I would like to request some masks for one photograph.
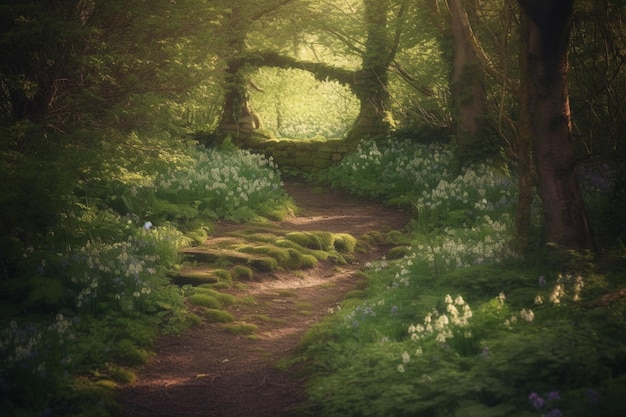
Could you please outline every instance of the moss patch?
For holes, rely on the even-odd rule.
[[[188,299],[192,304],[208,308],[218,309],[222,306],[219,300],[212,296],[207,294],[197,293],[189,296],[188,295]]]
[[[229,323],[235,321],[235,317],[230,313],[226,311],[215,309],[210,308],[206,308],[203,312],[204,317],[210,322],[219,323]]]
[[[252,335],[258,330],[258,326],[251,323],[243,322],[237,322],[233,323],[227,324],[223,327],[229,332],[236,335]]]

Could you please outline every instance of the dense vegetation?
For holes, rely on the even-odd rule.
[[[624,384],[624,258],[626,183],[624,140],[626,85],[622,0],[578,1],[560,23],[571,23],[568,117],[567,148],[554,154],[566,157],[567,191],[583,192],[587,217],[595,234],[594,251],[575,251],[545,245],[552,217],[535,191],[544,189],[545,171],[537,177],[532,124],[524,104],[533,103],[523,94],[532,83],[523,63],[529,20],[547,9],[532,1],[284,0],[25,0],[0,2],[0,312],[0,414],[20,416],[46,415],[103,416],[116,412],[111,386],[135,378],[129,368],[149,360],[151,344],[161,332],[176,332],[198,320],[186,308],[187,287],[174,285],[169,276],[181,266],[180,248],[202,241],[218,219],[242,221],[282,218],[291,204],[281,187],[281,168],[270,158],[233,147],[229,139],[248,134],[299,138],[347,137],[355,152],[313,180],[412,209],[416,217],[407,236],[389,236],[397,245],[384,262],[370,266],[367,299],[350,301],[306,340],[302,353],[311,375],[311,415],[585,415],[592,406],[596,415],[621,416]]]
[[[413,201],[416,212],[409,236],[395,238],[397,246],[389,252],[389,258],[368,266],[368,292],[360,299],[347,300],[329,319],[309,332],[295,361],[305,361],[311,399],[303,415],[348,416],[619,416],[626,410],[623,394],[626,387],[623,364],[626,357],[624,334],[626,302],[619,291],[625,279],[623,246],[597,262],[583,255],[562,257],[540,253],[522,258],[510,248],[517,189],[509,174],[481,165],[453,175],[453,152],[446,146],[364,142],[358,152],[323,175],[325,179],[360,194],[381,197],[394,202]],[[604,201],[605,192],[587,182],[588,201]],[[540,211],[534,206],[534,230],[538,232]],[[602,210],[590,212],[600,222]]]

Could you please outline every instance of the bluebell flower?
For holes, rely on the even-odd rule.
[[[547,394],[547,399],[550,400],[554,401],[555,400],[560,400],[560,396],[558,392],[556,391],[552,391]]]
[[[539,286],[544,286],[546,285],[546,281],[544,276],[539,276],[538,282]]]
[[[146,230],[150,230],[153,226],[152,222],[150,221],[146,221],[143,226],[144,229]]]
[[[544,405],[546,401],[535,392],[532,392],[529,396],[528,398],[532,406],[537,410],[541,409]]]

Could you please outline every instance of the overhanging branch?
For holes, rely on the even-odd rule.
[[[245,55],[234,59],[229,62],[230,66],[239,68],[247,65],[255,68],[266,67],[271,67],[285,69],[297,69],[309,72],[314,75],[317,80],[322,81],[332,80],[353,89],[355,82],[355,72],[323,63],[317,62],[299,60],[292,57],[280,54],[274,51],[251,51]]]

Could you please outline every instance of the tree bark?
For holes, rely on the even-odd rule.
[[[530,90],[526,86],[530,85],[528,55],[529,57],[529,18],[525,13],[520,18],[520,55],[519,59],[520,69],[520,85],[523,87],[519,89],[520,109],[518,128],[516,154],[518,166],[518,203],[516,209],[515,219],[516,249],[523,253],[528,250],[530,239],[530,227],[532,200],[534,195],[533,191],[534,177],[532,149],[533,145],[533,132],[532,128]]]
[[[576,166],[572,144],[571,121],[567,83],[568,60],[567,54],[574,0],[518,0],[530,20],[528,34],[528,86],[523,86],[528,89],[531,113],[530,118],[534,139],[534,151],[539,182],[539,193],[542,205],[547,243],[570,249],[592,249],[593,245],[582,196],[575,170]]]
[[[482,67],[472,47],[471,42],[472,35],[468,17],[463,4],[462,0],[447,0],[448,8],[450,12],[450,22],[454,45],[453,70],[451,80],[451,90],[453,98],[455,113],[456,137],[461,159],[469,162],[480,158],[484,159],[485,152],[488,148],[483,144],[487,137],[486,126],[488,108],[482,76]]]
[[[367,27],[367,37],[362,58],[362,69],[355,74],[356,78],[353,90],[360,102],[360,110],[356,121],[347,136],[347,142],[356,142],[366,135],[375,137],[386,136],[393,124],[393,120],[390,109],[390,94],[388,88],[388,70],[395,56],[395,47],[391,44],[387,25],[388,15],[390,8],[390,0],[364,0],[365,19]]]

